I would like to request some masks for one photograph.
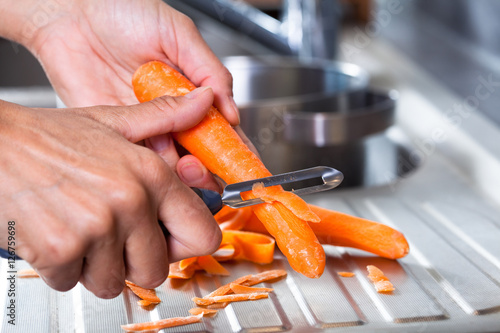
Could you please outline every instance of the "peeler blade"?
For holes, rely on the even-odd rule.
[[[301,181],[317,179],[321,178],[322,184],[310,186],[292,190],[294,194],[301,196],[328,190],[337,187],[342,181],[344,177],[340,171],[330,167],[324,166],[310,168],[263,178],[227,185],[224,190],[222,196],[223,203],[233,208],[240,208],[265,202],[259,198],[246,200],[241,197],[241,193],[252,190],[253,185],[257,183],[262,183],[265,187],[295,183]]]

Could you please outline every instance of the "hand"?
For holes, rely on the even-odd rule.
[[[179,131],[192,127],[205,115],[213,101],[211,90],[200,88],[184,97],[163,97],[148,103],[126,107],[97,107],[73,109],[31,109],[0,101],[0,178],[2,190],[0,194],[0,222],[7,231],[7,220],[16,221],[16,252],[36,269],[49,286],[62,291],[71,289],[78,281],[99,297],[108,298],[116,296],[122,291],[125,278],[145,287],[156,287],[167,278],[169,262],[188,257],[212,253],[219,246],[221,239],[220,231],[212,216],[201,200],[179,180],[169,165],[154,152],[134,142],[173,131]],[[171,234],[166,242],[157,220],[161,220]],[[6,248],[6,232],[0,232],[0,247]],[[175,156],[172,146],[163,148],[161,153]]]
[[[214,103],[233,126],[239,124],[239,117],[237,108],[232,97],[232,79],[230,74],[208,47],[191,20],[159,0],[72,0],[53,2],[56,8],[46,13],[47,19],[39,26],[35,26],[33,20],[28,20],[27,26],[33,26],[31,34],[29,29],[25,29],[25,44],[40,60],[53,86],[67,106],[72,107],[104,104],[109,105],[125,105],[137,103],[131,87],[132,74],[142,64],[151,60],[160,60],[180,68],[189,79],[198,86],[212,86],[215,97]],[[42,0],[28,0],[38,3]],[[44,6],[38,5],[42,11]]]

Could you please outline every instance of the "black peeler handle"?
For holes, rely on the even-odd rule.
[[[205,189],[195,188],[191,188],[203,201],[210,210],[213,215],[214,215],[222,209],[223,204],[221,195],[217,192]]]

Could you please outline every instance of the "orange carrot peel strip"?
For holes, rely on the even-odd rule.
[[[200,298],[196,297],[192,299],[197,305],[201,306],[205,306],[217,303],[232,302],[252,300],[256,300],[264,298],[268,298],[268,292],[253,292],[255,293],[239,294],[233,294]]]
[[[267,264],[272,262],[274,253],[275,241],[272,237],[258,233],[230,230],[226,230],[222,232],[223,237],[222,242],[224,244],[233,244],[235,251],[233,259],[245,260],[260,264]]]
[[[252,211],[250,207],[248,207],[245,209],[235,209],[228,206],[224,206],[214,217],[219,224],[220,229],[224,231],[225,230],[238,230],[242,229],[246,222],[250,217],[252,215]]]
[[[261,160],[248,148],[237,133],[218,111],[213,106],[202,121],[194,127],[188,130],[172,134],[175,140],[201,161],[212,173],[216,174],[229,184],[271,176],[270,172],[266,169]],[[280,197],[280,201],[254,206],[253,211],[264,224],[271,235],[276,239],[276,243],[288,260],[292,268],[308,277],[317,278],[323,273],[326,261],[324,250],[306,221],[320,221],[317,217],[301,199],[292,193],[281,196],[277,193],[285,191],[280,187],[265,188],[271,198]],[[157,61],[152,61],[141,66],[134,75],[132,82],[135,94],[140,102],[145,102],[164,95],[177,96],[183,95],[195,89],[194,85],[177,71],[164,63]],[[248,191],[242,199],[249,199],[255,196]]]
[[[236,250],[233,244],[227,244],[221,243],[221,245],[217,251],[212,254],[213,257],[218,261],[225,261],[233,259],[236,252]]]
[[[218,288],[203,298],[208,297],[221,296],[226,295],[232,292],[231,288],[235,285],[252,286],[262,282],[273,280],[286,276],[287,272],[285,270],[276,270],[270,270],[266,271],[256,274],[243,276],[233,281]]]
[[[205,270],[207,273],[215,275],[221,275],[226,276],[230,275],[229,271],[228,271],[216,260],[211,255],[208,255],[199,257],[197,261],[201,268]]]
[[[33,269],[22,269],[24,270],[20,270],[17,272],[17,276],[21,278],[36,278],[40,277],[38,273]]]
[[[196,270],[196,268],[194,264],[192,264],[188,266],[183,269],[180,268],[180,262],[174,262],[169,265],[169,273],[168,278],[181,279],[190,279],[194,274]]]
[[[200,322],[203,314],[198,315],[183,317],[178,317],[159,320],[157,321],[141,323],[122,325],[121,326],[122,329],[127,332],[136,332],[156,330],[165,329],[165,328],[174,327],[196,323]]]
[[[255,287],[243,286],[243,285],[231,283],[230,288],[234,294],[244,294],[265,292],[270,293],[268,292],[273,292],[273,288]]]
[[[198,315],[202,314],[204,316],[211,316],[215,315],[218,311],[217,309],[212,309],[196,307],[189,310],[189,312],[193,315]]]
[[[125,282],[128,288],[136,295],[140,298],[146,302],[141,302],[140,305],[146,306],[152,304],[158,304],[162,301],[160,299],[156,294],[156,293],[154,289],[149,289],[143,288],[130,281],[126,280]]]
[[[382,293],[391,292],[395,289],[393,285],[380,269],[375,266],[371,265],[367,265],[368,274],[369,272],[368,277],[373,283],[377,292]]]

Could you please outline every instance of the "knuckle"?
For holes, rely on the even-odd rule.
[[[103,203],[94,206],[92,212],[85,220],[85,231],[92,239],[96,239],[102,238],[110,234],[115,228],[114,217],[112,211],[109,206],[108,206]]]
[[[124,211],[129,212],[135,213],[142,209],[147,202],[147,194],[145,189],[136,179],[132,179],[122,179],[121,181],[115,182],[109,192],[109,199],[111,203],[113,211],[120,212]]]
[[[43,256],[37,256],[39,261],[50,262],[50,266],[64,266],[83,257],[85,245],[80,238],[71,231],[63,230],[46,235],[43,239],[43,253],[48,254],[50,258],[43,258]],[[38,262],[33,265],[38,267]]]

